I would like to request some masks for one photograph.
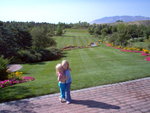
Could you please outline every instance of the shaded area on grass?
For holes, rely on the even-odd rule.
[[[14,100],[16,99],[17,100],[22,98],[28,95],[26,95],[27,91],[28,93],[32,93],[31,92],[27,86],[9,86],[0,90],[0,102],[2,102]]]

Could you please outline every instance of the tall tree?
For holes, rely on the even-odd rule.
[[[44,27],[34,27],[31,31],[32,39],[32,43],[33,47],[37,49],[41,49],[52,46],[56,45],[56,43],[51,37],[51,35],[50,35],[48,30]]]
[[[9,57],[15,55],[18,50],[21,49],[26,49],[31,46],[31,36],[27,31],[17,28],[13,27],[12,29],[12,27],[8,27],[0,26],[0,55],[2,55],[6,57]]]

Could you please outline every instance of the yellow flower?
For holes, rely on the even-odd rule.
[[[147,50],[143,51],[146,53],[149,53],[149,51]]]
[[[22,72],[15,72],[16,77],[17,76],[21,76],[22,74]]]
[[[16,72],[15,75],[18,76],[21,74],[18,72]]]

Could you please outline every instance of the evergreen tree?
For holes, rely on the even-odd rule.
[[[52,46],[56,45],[56,43],[51,37],[48,30],[44,27],[34,27],[31,31],[32,39],[32,43],[33,47],[37,49],[41,49]]]

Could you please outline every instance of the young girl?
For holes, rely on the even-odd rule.
[[[69,67],[69,62],[65,60],[62,61],[62,66],[64,70],[64,73],[67,78],[66,83],[66,100],[67,102],[65,103],[70,104],[71,101],[70,88],[72,81],[71,74],[70,73],[71,69]]]
[[[58,81],[58,85],[60,88],[60,100],[61,102],[65,102],[65,92],[66,86],[65,82],[67,78],[64,74],[64,72],[63,68],[61,64],[57,64],[56,67],[56,73]]]

